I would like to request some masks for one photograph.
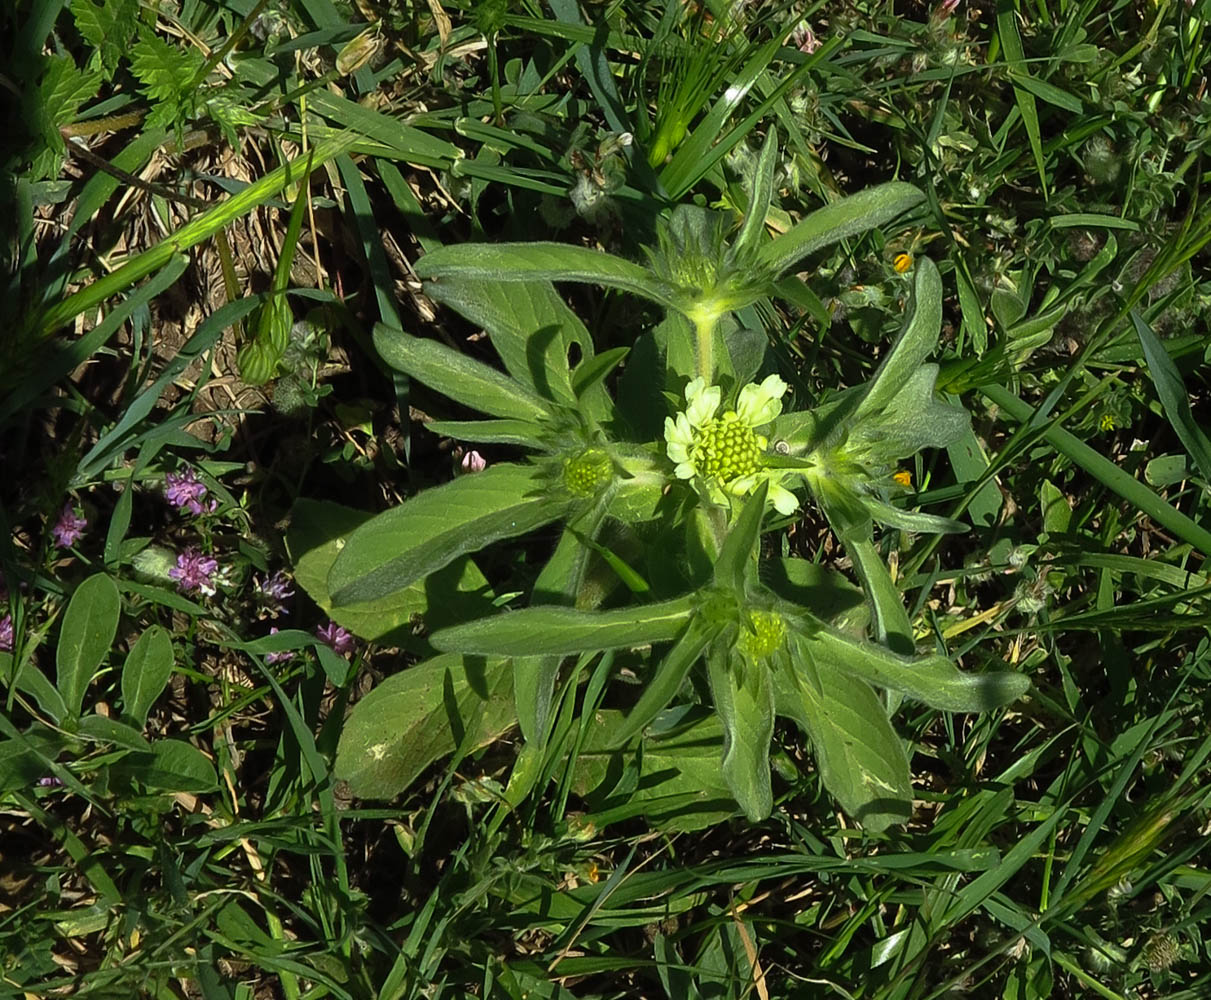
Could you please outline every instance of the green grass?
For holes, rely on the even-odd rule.
[[[4,365],[0,366],[0,553],[15,648],[0,655],[0,983],[13,994],[233,998],[687,998],[1204,997],[1211,995],[1208,698],[1211,694],[1211,355],[1209,351],[1207,5],[1016,0],[944,12],[922,5],[662,4],[645,0],[592,4],[22,0],[1,19],[0,87],[22,97],[0,183],[17,221],[5,251]],[[685,200],[743,213],[762,140],[775,127],[782,139],[768,228],[778,232],[822,205],[885,180],[910,181],[928,195],[914,215],[807,259],[793,309],[761,300],[742,319],[768,335],[773,361],[803,401],[868,378],[901,316],[900,254],[934,259],[946,290],[940,385],[975,413],[972,437],[910,469],[921,506],[971,525],[966,536],[878,535],[920,649],[945,648],[970,670],[1010,663],[1035,683],[1026,700],[979,717],[901,706],[894,724],[913,749],[914,819],[877,837],[863,832],[823,793],[809,747],[788,726],[775,735],[773,818],[753,826],[715,797],[718,730],[690,707],[691,735],[658,758],[678,774],[661,801],[627,769],[600,795],[586,779],[596,713],[633,704],[635,683],[606,659],[563,673],[546,746],[525,748],[515,727],[488,745],[461,733],[396,801],[351,801],[330,772],[348,706],[424,653],[424,622],[340,655],[313,635],[328,619],[306,594],[287,517],[300,496],[377,511],[452,475],[462,455],[422,424],[466,413],[382,364],[369,335],[376,321],[485,357],[472,328],[423,294],[411,267],[429,249],[467,241],[558,240],[636,258],[660,213]],[[480,567],[498,605],[528,593],[555,539],[541,535],[491,548]],[[642,314],[623,296],[561,286],[601,350],[629,344]],[[126,688],[152,669],[129,650],[156,625],[172,640],[172,673],[141,726]],[[117,632],[71,620],[70,597],[100,572],[119,584]],[[791,552],[854,573],[813,511],[776,538]],[[182,593],[167,571],[187,545],[212,553],[224,569],[213,593]],[[195,516],[164,501],[165,476],[193,467],[218,507]],[[50,531],[68,501],[89,521],[75,545],[57,547]],[[254,585],[283,567],[299,576],[284,613]],[[270,344],[274,368],[262,379],[239,349],[252,337]],[[82,712],[62,703],[84,677]],[[823,45],[803,52],[801,21]]]

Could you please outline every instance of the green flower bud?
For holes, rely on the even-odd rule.
[[[749,617],[753,631],[742,630],[739,646],[742,651],[754,660],[767,658],[784,645],[787,633],[785,622],[778,613],[763,611],[751,611]]]
[[[614,471],[610,458],[606,453],[598,449],[588,449],[575,458],[566,461],[563,468],[563,476],[564,484],[571,493],[577,497],[588,498],[596,495],[614,479]]]

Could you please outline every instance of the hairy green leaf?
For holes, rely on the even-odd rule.
[[[347,782],[351,793],[359,798],[389,799],[404,791],[427,766],[469,740],[471,747],[486,744],[503,734],[514,722],[510,670],[507,662],[444,654],[407,669],[385,680],[357,703],[343,727],[334,768],[335,776]]]
[[[532,467],[501,463],[422,493],[377,516],[349,534],[328,575],[328,589],[335,606],[368,602],[400,591],[459,557],[500,539],[516,537],[561,517],[568,505],[546,495],[540,471]]]
[[[542,420],[549,415],[548,404],[540,397],[510,377],[434,340],[417,338],[379,323],[374,328],[374,343],[379,354],[390,366],[411,376],[433,389],[468,406],[493,416],[533,422]]]
[[[666,601],[611,611],[600,612],[545,606],[522,609],[439,631],[430,638],[436,648],[446,651],[500,656],[567,655],[588,651],[630,647],[671,640],[677,636],[693,613],[693,603],[689,596]]]

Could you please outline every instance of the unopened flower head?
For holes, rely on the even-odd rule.
[[[798,507],[798,500],[782,483],[787,471],[764,467],[764,454],[769,442],[758,430],[771,423],[782,411],[781,399],[789,386],[776,375],[770,375],[760,384],[752,383],[741,388],[735,409],[718,414],[723,392],[718,386],[707,386],[703,378],[695,378],[686,388],[686,409],[665,422],[666,453],[675,464],[675,476],[684,479],[702,478],[714,502],[725,503],[726,493],[738,496],[749,495],[763,481],[769,482],[769,501],[781,514],[790,514]]]
[[[757,610],[749,612],[749,621],[752,627],[752,632],[746,628],[742,629],[739,644],[741,650],[753,659],[765,659],[783,646],[787,631],[783,618],[775,612]]]
[[[564,483],[575,496],[588,498],[594,496],[613,479],[613,467],[608,454],[598,449],[590,448],[573,458],[566,461],[563,468]]]
[[[213,578],[218,568],[217,559],[203,554],[197,547],[190,547],[178,555],[176,565],[168,570],[168,575],[177,582],[179,589],[184,593],[199,592],[209,596],[215,593]]]
[[[325,626],[316,628],[316,634],[319,639],[339,654],[346,657],[355,649],[355,638],[345,629],[331,621]]]
[[[52,529],[52,533],[56,546],[65,548],[75,544],[83,535],[88,522],[83,516],[78,513],[70,502],[65,505]]]
[[[476,473],[481,472],[487,467],[487,462],[479,452],[474,450],[470,450],[463,455],[460,465],[461,469],[464,473]]]
[[[218,502],[213,500],[208,504],[203,505],[202,500],[208,493],[207,486],[197,478],[196,473],[192,468],[187,467],[181,473],[167,473],[165,477],[165,487],[164,494],[167,501],[180,509],[187,510],[196,516],[214,510]]]

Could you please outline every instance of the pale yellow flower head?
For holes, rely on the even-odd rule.
[[[715,502],[724,504],[728,495],[747,496],[763,481],[769,482],[769,502],[782,514],[791,514],[798,508],[797,498],[781,483],[788,473],[784,470],[766,468],[763,460],[769,439],[758,432],[767,426],[781,413],[783,396],[789,387],[778,375],[770,375],[761,384],[751,383],[741,388],[735,409],[718,413],[722,400],[722,390],[717,386],[708,386],[703,378],[695,378],[685,387],[686,407],[674,417],[665,418],[666,454],[675,464],[675,476],[688,480],[699,479]]]

